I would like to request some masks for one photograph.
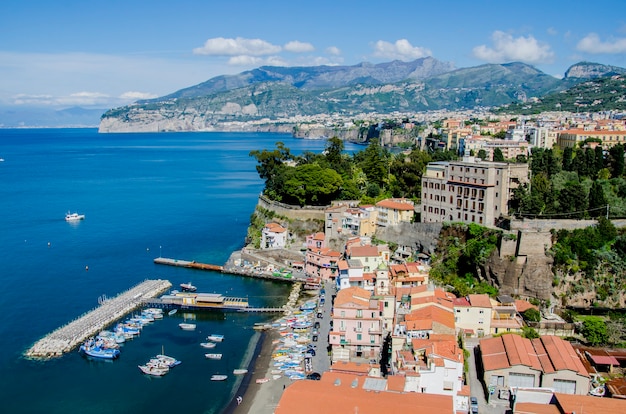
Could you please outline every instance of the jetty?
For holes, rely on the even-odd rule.
[[[191,261],[176,259],[159,257],[154,259],[154,264],[159,264],[180,267],[191,268],[195,269],[204,270],[223,271],[223,266],[211,264],[201,263],[195,261]]]
[[[25,352],[25,357],[37,359],[47,359],[60,356],[70,351],[90,337],[96,334],[127,314],[144,304],[146,300],[159,296],[172,287],[171,283],[167,280],[156,279],[158,280],[147,280],[114,297],[101,301],[101,305],[67,324],[50,333],[35,343],[30,349]]]

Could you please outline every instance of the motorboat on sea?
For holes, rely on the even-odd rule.
[[[183,291],[191,292],[195,292],[197,289],[197,287],[191,284],[191,282],[187,283],[181,283],[180,286]]]
[[[119,357],[120,353],[119,349],[107,348],[99,341],[95,341],[92,337],[80,346],[79,351],[91,357],[97,358],[108,359],[115,359]]]
[[[175,315],[173,314],[177,313],[177,309],[173,309],[169,311],[168,314],[170,316]]]
[[[214,348],[216,347],[216,343],[212,342],[202,342],[204,343],[200,343],[200,345],[201,347],[209,349]]]
[[[212,381],[223,381],[227,379],[228,377],[227,375],[223,375],[215,374],[216,375],[212,375],[210,379]]]
[[[155,365],[147,364],[145,365],[138,365],[138,367],[144,374],[154,376],[162,376],[168,373],[170,368],[166,367],[160,367]]]
[[[179,326],[181,329],[186,330],[195,330],[196,328],[196,324],[188,323],[180,323]]]
[[[65,220],[68,221],[77,221],[86,219],[84,214],[79,214],[75,212],[76,213],[70,213],[69,210],[65,217]]]
[[[234,375],[243,375],[247,373],[249,371],[246,369],[234,369],[233,372]]]
[[[156,355],[156,359],[162,362],[170,368],[177,366],[181,364],[181,361],[176,359],[176,358],[162,354]]]
[[[208,359],[220,360],[222,358],[222,354],[220,353],[206,353],[205,356]]]
[[[214,334],[212,334],[207,337],[207,340],[214,342],[222,342],[224,339],[224,335]]]

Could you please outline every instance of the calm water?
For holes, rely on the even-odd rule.
[[[247,154],[254,149],[273,149],[276,141],[282,141],[296,153],[306,150],[320,152],[326,142],[294,139],[288,135],[242,133],[100,134],[94,129],[0,130],[0,193],[0,308],[0,411],[20,413],[217,413],[231,400],[235,381],[232,370],[241,366],[256,335],[251,326],[272,316],[225,313],[175,314],[144,328],[141,337],[124,344],[120,359],[113,362],[91,361],[75,352],[45,363],[23,359],[22,353],[41,337],[96,306],[99,295],[113,296],[148,278],[169,279],[174,286],[191,281],[201,291],[248,297],[253,306],[282,306],[291,286],[216,273],[153,265],[153,258],[161,256],[218,264],[225,263],[231,252],[242,247],[249,219],[263,185],[255,170],[256,161]],[[163,349],[184,362],[162,378],[144,377],[136,367]],[[227,339],[214,350],[225,354],[221,361],[207,360],[199,344],[210,333],[223,333]],[[86,215],[86,220],[71,225],[63,220],[68,209]],[[181,331],[177,325],[186,318],[196,318],[196,332]],[[231,373],[227,382],[210,382],[209,377],[216,373]]]

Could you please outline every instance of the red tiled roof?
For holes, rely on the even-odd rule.
[[[523,300],[516,299],[515,301],[515,305],[517,312],[522,313],[531,308],[538,310],[537,306],[531,304],[530,302]]]
[[[396,412],[414,412],[417,407],[430,414],[449,414],[453,412],[453,400],[451,396],[417,393],[403,393],[384,391],[376,392],[365,389],[364,385],[367,378],[330,372],[325,372],[320,381],[295,381],[286,388],[274,411],[275,414],[288,414],[353,413],[358,411],[359,414],[378,414],[387,412],[391,409]]]
[[[622,414],[626,412],[626,400],[611,398],[601,398],[584,395],[574,395],[555,393],[556,405],[561,408],[561,412],[569,413],[600,414]],[[580,410],[582,406],[585,410]]]
[[[491,302],[488,295],[486,294],[470,294],[469,296],[468,294],[468,299],[471,305],[471,306],[476,307],[491,308]]]
[[[369,300],[372,293],[366,290],[359,287],[350,287],[341,290],[337,293],[334,305],[335,309],[339,308],[349,303],[353,303],[359,306],[364,306],[366,309],[369,305]]]
[[[453,329],[455,328],[454,315],[451,310],[446,310],[434,305],[430,305],[423,308],[417,309],[411,312],[405,316],[405,322],[418,321],[430,321],[429,326],[432,326],[432,322],[436,322],[440,324]]]
[[[376,204],[377,207],[390,208],[388,209],[410,211],[414,210],[414,203],[408,199],[386,199],[378,202]],[[403,200],[399,202],[398,200]]]
[[[387,387],[388,391],[403,392],[404,390],[406,379],[404,376],[398,375],[390,375],[388,376],[387,377]]]
[[[354,246],[349,249],[349,255],[354,258],[359,257],[379,257],[378,247],[370,245],[365,246]]]

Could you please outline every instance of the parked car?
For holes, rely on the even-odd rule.
[[[320,322],[318,321],[316,321],[313,326],[315,329],[319,329],[320,327]]]
[[[310,380],[320,380],[321,378],[321,374],[317,373],[318,372],[314,372],[307,375],[306,378]]]
[[[318,312],[317,314],[317,318],[322,318],[323,314],[322,316],[322,312]]]
[[[315,342],[319,341],[318,340],[318,335],[313,335],[312,337],[312,341]]]
[[[478,412],[478,401],[476,397],[472,396],[471,398],[470,396],[470,403],[471,413],[473,414],[477,414]]]
[[[315,350],[313,349],[308,349],[306,352],[306,354],[309,354],[311,356],[315,356],[316,354]]]

